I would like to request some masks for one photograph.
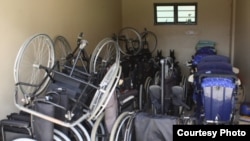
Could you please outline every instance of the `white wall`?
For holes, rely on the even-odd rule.
[[[250,5],[250,1],[248,0],[239,0],[241,1],[236,1],[236,19],[235,24],[236,22],[235,31],[235,59],[234,64],[238,66],[240,70],[240,74],[239,76],[243,84],[247,101],[250,101],[250,93],[249,95],[250,89],[250,79],[249,81],[250,75],[250,54],[249,56],[250,50],[250,39],[249,41],[250,33],[250,11],[249,7]]]
[[[17,110],[13,104],[14,98],[14,88],[13,67],[16,55],[20,47],[27,38],[37,33],[43,33],[47,34],[52,38],[59,34],[64,36],[68,39],[74,49],[76,43],[76,39],[79,33],[83,32],[86,38],[89,42],[87,49],[90,53],[101,39],[111,35],[119,30],[121,26],[121,1],[113,0],[107,0],[103,1],[97,0],[76,0],[72,1],[66,0],[44,0],[40,1],[34,0],[0,0],[0,62],[1,66],[0,81],[0,119],[5,118],[6,115]]]
[[[190,60],[192,55],[194,54],[194,47],[199,40],[209,40],[214,41],[217,43],[216,47],[219,54],[229,56],[230,54],[230,50],[231,10],[231,0],[221,0],[217,1],[205,0],[166,0],[135,0],[122,0],[122,26],[131,26],[142,32],[145,26],[148,30],[155,32],[158,37],[159,42],[158,49],[163,51],[164,55],[169,55],[169,49],[175,49],[176,59],[179,61],[183,71],[183,73],[187,73],[188,69],[184,64],[185,62]],[[153,3],[160,3],[160,2],[164,3],[173,2],[198,2],[198,25],[154,25],[154,18]],[[190,31],[190,30],[195,32],[197,34],[191,35],[185,35],[186,31]]]

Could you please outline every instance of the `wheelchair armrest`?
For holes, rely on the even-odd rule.
[[[135,98],[136,97],[138,96],[138,90],[134,89],[132,90],[128,90],[124,92],[119,94],[118,96],[118,100],[121,105],[122,105],[132,100],[132,102]]]

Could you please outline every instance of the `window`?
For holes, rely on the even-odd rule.
[[[167,24],[197,24],[197,3],[155,3],[154,6],[154,22],[156,25]]]

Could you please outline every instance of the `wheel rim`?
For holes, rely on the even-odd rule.
[[[42,92],[45,88],[49,81],[46,71],[42,69],[39,69],[39,65],[43,66],[47,68],[52,68],[54,64],[54,48],[53,43],[51,39],[48,35],[44,34],[37,34],[26,40],[20,49],[17,56],[15,64],[14,73],[15,83],[20,83],[20,82],[39,86],[39,88],[32,86],[23,85],[19,85],[19,87],[23,94],[38,94]]]
[[[94,140],[103,141],[108,137],[108,135],[107,131],[104,126],[106,125],[104,123],[103,125],[104,117],[104,113],[102,113],[95,122],[93,126],[93,128],[91,132],[91,140],[94,141]]]
[[[55,39],[54,43],[55,45],[55,55],[56,61],[59,61],[60,69],[62,68],[66,61],[66,57],[72,52],[71,49],[70,45],[66,38],[62,36],[57,36]]]
[[[125,55],[137,55],[141,50],[142,46],[142,42],[141,37],[138,31],[135,29],[131,27],[124,27],[126,28],[122,28],[119,33],[118,38],[118,42],[120,49],[121,53]]]
[[[104,71],[114,63],[120,60],[120,56],[118,44],[112,39],[110,38],[106,38],[101,41],[100,41],[93,52],[91,56],[90,63],[90,65],[89,72],[92,73],[96,74],[99,73],[104,70]]]
[[[100,89],[96,91],[96,92],[91,102],[90,106],[90,110],[92,111],[90,116],[89,119],[94,120],[102,113],[106,106],[108,101],[111,97],[112,93],[113,94],[119,80],[121,73],[121,67],[117,66],[119,64],[113,64],[106,74],[105,75],[105,76],[99,85],[100,87]]]

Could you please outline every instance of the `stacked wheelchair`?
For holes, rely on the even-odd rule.
[[[157,44],[157,38],[154,33],[146,29],[141,33],[131,27],[126,27],[121,29],[118,35],[111,38],[105,38],[98,43],[90,56],[87,52],[88,41],[83,38],[83,33],[78,34],[77,47],[72,51],[70,45],[63,36],[57,36],[53,41],[47,34],[36,34],[25,41],[21,47],[16,58],[14,67],[15,89],[14,98],[15,106],[21,111],[17,113],[12,113],[5,119],[1,120],[1,132],[3,141],[20,141],[25,140],[38,141],[106,141],[127,141],[172,140],[173,125],[237,124],[236,116],[237,112],[236,104],[238,91],[242,86],[237,76],[238,70],[231,65],[228,57],[217,54],[214,41],[199,41],[195,48],[195,52],[189,64],[191,74],[187,77],[182,74],[179,63],[176,59],[174,50],[170,50],[170,54],[166,57],[162,56],[161,51],[157,51],[157,55],[153,57]]]
[[[22,112],[9,114],[7,119],[1,121],[1,125],[3,141],[16,140],[37,140],[44,141],[61,140],[65,141],[74,140],[80,141],[85,140],[90,140],[90,135],[89,130],[91,130],[93,123],[104,110],[115,89],[121,74],[121,68],[119,63],[120,59],[120,54],[117,42],[110,38],[106,38],[99,42],[94,51],[90,59],[91,66],[86,70],[81,58],[85,47],[89,43],[85,40],[81,38],[76,52],[67,53],[65,47],[61,56],[55,56],[54,44],[51,38],[45,34],[37,34],[26,40],[20,49],[16,58],[14,69],[15,87],[16,87],[15,96],[15,105]]]
[[[173,140],[173,125],[206,125],[210,124],[217,125],[229,125],[238,124],[237,117],[237,108],[236,106],[238,93],[241,88],[241,83],[237,75],[239,73],[238,69],[232,66],[228,57],[216,53],[215,43],[208,41],[199,41],[195,49],[196,52],[192,59],[190,67],[190,76],[186,77],[181,74],[179,67],[172,52],[169,57],[162,58],[160,61],[161,69],[155,74],[159,75],[152,80],[147,86],[147,90],[142,92],[149,96],[150,104],[151,105],[146,111],[141,109],[123,112],[117,119],[111,132],[110,141],[115,141],[124,140],[129,141],[134,140],[138,141],[155,140]],[[190,96],[192,102],[190,102]]]
[[[196,46],[196,53],[193,57],[192,64],[192,73],[189,79],[193,86],[193,98],[195,105],[195,112],[197,119],[198,124],[237,124],[236,114],[238,110],[236,106],[238,93],[241,88],[241,83],[237,75],[239,72],[239,70],[231,65],[229,58],[225,56],[217,54],[214,42],[210,41],[199,41]]]
[[[133,101],[138,107],[138,100],[134,101],[135,95],[138,99],[138,91],[134,90],[128,94],[118,95],[122,91],[116,89],[121,76],[120,57],[120,52],[122,52],[121,38],[125,41],[127,53],[123,52],[122,55],[126,56],[135,55],[142,49],[142,43],[147,47],[149,45],[147,41],[142,42],[141,36],[134,28],[123,28],[119,34],[119,45],[117,40],[110,38],[106,38],[99,42],[89,58],[85,48],[88,44],[87,40],[82,39],[82,32],[78,37],[76,50],[72,51],[70,46],[66,39],[62,36],[56,37],[54,43],[48,35],[44,34],[40,34],[34,35],[25,41],[19,51],[15,61],[14,74],[16,91],[14,96],[15,106],[21,111],[18,113],[12,113],[6,117],[8,118],[1,121],[1,132],[3,141],[16,140],[39,140],[43,141],[56,140],[61,140],[65,141],[74,140],[78,141],[89,140],[91,135],[92,140],[103,140],[103,137],[99,137],[99,134],[110,134],[106,131],[107,126],[101,122],[104,118],[104,113],[108,111],[107,108],[110,104],[110,101],[119,101],[120,108],[129,101]],[[133,38],[126,32],[131,32],[136,36]],[[149,39],[146,35],[149,31],[144,31],[143,36]],[[157,41],[154,35],[154,47],[156,47]],[[133,55],[134,51],[139,51]],[[129,47],[127,43],[133,46]]]

